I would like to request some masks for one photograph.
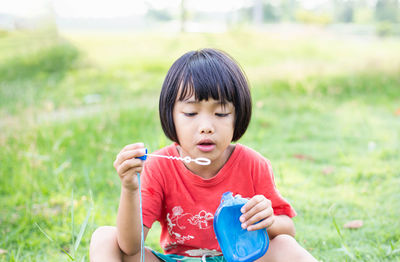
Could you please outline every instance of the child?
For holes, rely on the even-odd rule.
[[[154,221],[159,221],[162,229],[160,243],[166,255],[145,248],[145,261],[224,261],[222,254],[213,230],[213,215],[219,205],[222,194],[227,190],[250,199],[243,207],[240,219],[243,229],[252,230],[266,228],[271,240],[268,252],[257,261],[316,261],[313,257],[294,240],[295,229],[291,218],[296,215],[295,211],[276,189],[270,162],[255,151],[243,145],[230,143],[238,140],[247,129],[251,116],[251,98],[246,77],[236,62],[224,52],[212,49],[187,52],[175,62],[168,72],[162,87],[159,103],[159,111],[162,127],[166,135],[174,143],[160,150],[155,154],[196,158],[201,156],[211,160],[211,165],[204,165],[151,157],[144,161],[136,158],[145,155],[144,144],[138,143],[125,146],[117,156],[114,165],[120,178],[122,186],[116,227],[101,227],[93,233],[90,246],[91,261],[140,261],[141,251],[141,228],[138,173],[141,173],[143,222],[145,238]]]

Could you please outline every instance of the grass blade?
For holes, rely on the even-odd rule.
[[[54,242],[54,241],[41,227],[35,222],[34,224],[41,232],[42,233],[46,236],[46,238],[52,242]]]
[[[74,223],[74,191],[72,188],[71,201],[71,227],[72,235],[71,233],[72,237],[71,235],[72,241],[72,245],[73,245],[75,241],[74,238],[75,234]],[[73,254],[74,258],[75,256],[74,252]],[[75,250],[73,248],[73,253]]]
[[[90,217],[92,209],[92,207],[90,207],[88,211],[85,219],[83,223],[80,228],[80,231],[76,239],[76,240],[74,247],[75,252],[79,246],[80,243],[86,228],[88,223],[88,221]]]
[[[355,259],[355,257],[353,253],[350,250],[345,243],[343,235],[342,236],[341,231],[336,221],[335,217],[333,213],[333,210],[335,206],[335,204],[333,204],[329,209],[328,211],[330,216],[331,216],[332,220],[332,222],[341,240],[342,248],[343,252],[353,260]]]
[[[41,232],[42,233],[46,236],[47,239],[51,241],[51,242],[56,244],[71,260],[72,261],[74,261],[74,258],[63,248],[54,241],[36,222],[34,224]]]

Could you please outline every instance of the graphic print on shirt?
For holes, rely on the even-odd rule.
[[[175,206],[172,210],[172,216],[168,212],[166,218],[169,235],[175,238],[177,243],[184,244],[186,240],[194,239],[195,237],[191,235],[182,235],[176,232],[177,229],[182,230],[187,230],[187,232],[197,229],[209,229],[213,224],[213,218],[214,218],[213,214],[202,209],[198,214],[194,215],[190,213],[185,213],[181,206]],[[173,245],[176,243],[169,243],[169,245]]]

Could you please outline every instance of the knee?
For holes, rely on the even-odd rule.
[[[290,235],[284,234],[280,234],[273,238],[274,243],[285,246],[288,246],[297,244],[297,241]]]
[[[101,226],[94,231],[91,237],[90,245],[90,249],[92,250],[100,246],[104,246],[105,245],[103,244],[116,242],[117,236],[117,231],[115,227],[109,226]]]
[[[313,258],[311,254],[302,247],[300,245],[292,236],[284,234],[275,237],[272,241],[273,242],[275,247],[276,247],[281,251],[286,250],[283,252],[287,257],[288,261],[317,261]]]
[[[117,232],[115,227],[111,226],[101,226],[94,231],[91,238],[91,242],[94,241],[101,240],[99,239],[104,239],[108,238],[115,237]]]

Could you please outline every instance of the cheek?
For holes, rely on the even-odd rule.
[[[180,115],[176,115],[175,117],[174,115],[174,122],[175,126],[177,129],[181,129],[185,127],[186,126],[183,119]]]
[[[228,123],[229,122],[228,124],[227,122],[227,126],[229,126],[233,131],[235,124],[235,117],[233,116],[232,115],[229,119]]]
[[[181,126],[179,115],[176,111],[177,110],[173,110],[172,118],[175,128],[178,129],[179,127],[180,126]]]
[[[232,140],[235,128],[235,119],[236,118],[232,117],[230,125],[231,138]]]
[[[179,114],[174,117],[174,121],[175,129],[178,139],[180,142],[181,143],[188,138],[188,134],[192,134],[193,132],[191,129],[192,125],[189,124],[185,118],[180,115]]]
[[[235,126],[234,119],[232,118],[228,119],[227,119],[223,122],[221,122],[221,126],[224,131],[224,132],[227,136],[228,134],[232,136],[233,136],[234,130],[234,124]]]

